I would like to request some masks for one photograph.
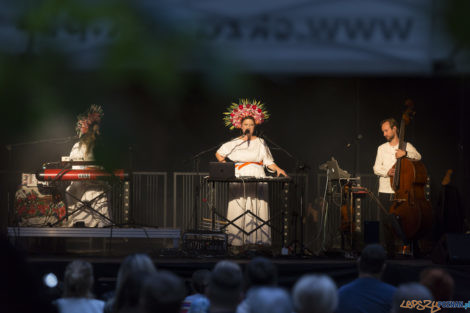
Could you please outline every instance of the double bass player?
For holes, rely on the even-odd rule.
[[[379,180],[379,199],[384,206],[390,208],[393,203],[395,192],[391,184],[391,179],[389,178],[395,176],[395,165],[398,159],[404,157],[417,161],[421,159],[421,155],[410,142],[406,142],[406,150],[399,149],[398,122],[393,118],[384,119],[380,124],[381,130],[387,142],[386,142],[378,147],[376,159],[373,168],[375,174],[380,177]],[[390,224],[387,224],[384,229],[384,234],[387,252],[391,258],[395,253],[394,236]]]

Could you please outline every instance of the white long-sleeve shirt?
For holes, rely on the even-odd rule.
[[[376,159],[375,163],[373,167],[374,173],[380,177],[379,182],[379,192],[393,194],[394,192],[391,185],[390,180],[390,176],[388,176],[388,172],[395,164],[397,160],[395,154],[398,149],[398,145],[392,146],[388,141],[378,147]],[[418,160],[422,159],[420,154],[411,143],[407,143],[406,146],[407,157],[411,159]]]

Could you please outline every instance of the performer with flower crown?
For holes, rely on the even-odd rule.
[[[224,120],[226,125],[232,129],[236,128],[241,130],[241,135],[221,146],[215,154],[218,161],[223,162],[229,159],[235,162],[235,176],[240,177],[246,176],[261,178],[265,177],[264,166],[279,175],[287,176],[284,170],[276,165],[269,149],[263,139],[254,136],[255,127],[270,117],[263,104],[255,100],[241,99],[238,104],[233,103],[225,114]],[[269,219],[268,196],[268,183],[231,183],[229,189],[229,199],[227,215],[227,219],[232,220],[249,210],[265,221]],[[233,225],[227,226],[229,242],[232,246],[240,246],[246,244],[258,244],[271,245],[271,230],[269,226],[265,225],[247,236]],[[248,232],[258,227],[262,222],[251,214],[246,214],[235,221],[236,225]]]
[[[77,222],[84,222],[85,226],[90,227],[102,227],[110,224],[107,196],[105,192],[109,189],[107,184],[102,181],[91,181],[73,181],[66,189],[66,197],[69,217],[66,226],[72,226]],[[77,119],[76,130],[79,140],[72,148],[69,156],[71,161],[94,161],[93,151],[97,137],[99,136],[99,125],[104,114],[101,106],[95,105],[91,105],[87,112],[78,116]],[[84,169],[91,166],[87,165],[73,165],[71,169]],[[82,203],[83,202],[88,202],[92,210]]]

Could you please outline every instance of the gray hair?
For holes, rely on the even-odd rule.
[[[404,300],[433,300],[433,297],[430,291],[424,286],[418,283],[408,283],[399,286],[395,293],[393,298],[392,311],[394,313],[404,312],[408,313],[413,312],[421,312],[417,310],[411,310],[408,308],[401,308],[400,306]]]
[[[277,287],[256,287],[252,289],[247,298],[247,302],[250,313],[292,313],[293,309],[292,302],[290,296],[284,289]]]
[[[338,302],[337,288],[336,285],[331,278],[325,275],[305,275],[298,280],[293,289],[293,302],[295,310],[299,313],[315,313],[319,312],[326,313],[332,313],[337,308]]]

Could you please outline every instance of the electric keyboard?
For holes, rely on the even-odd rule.
[[[72,181],[95,180],[107,180],[115,178],[122,180],[129,180],[129,173],[124,172],[124,170],[120,169],[109,172],[103,170],[99,168],[90,168],[88,169],[43,169],[36,173],[37,180],[42,181]]]

